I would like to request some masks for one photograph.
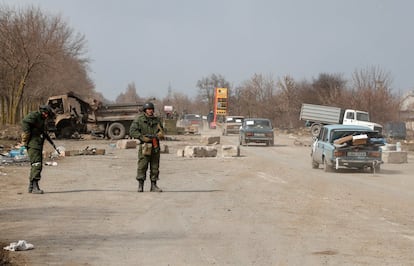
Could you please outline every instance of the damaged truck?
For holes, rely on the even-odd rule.
[[[337,170],[341,167],[360,169],[362,170],[369,169],[373,172],[379,172],[382,162],[382,151],[381,146],[385,145],[385,140],[380,133],[365,126],[345,125],[327,125],[323,126],[318,136],[313,143],[311,151],[312,168],[319,169],[319,165],[323,165],[325,172],[331,172]]]
[[[55,116],[52,120],[48,121],[48,128],[49,132],[54,133],[57,138],[71,138],[76,134],[90,134],[104,138],[118,140],[127,137],[131,123],[138,114],[143,104],[138,103],[120,104],[103,104],[95,100],[89,102],[72,92],[61,95],[53,96],[48,99],[48,103],[54,111]]]
[[[314,137],[318,136],[322,126],[327,125],[334,124],[353,125],[357,125],[366,126],[381,133],[382,131],[382,126],[376,123],[370,122],[369,112],[349,109],[343,109],[336,107],[311,104],[303,103],[302,106],[299,119],[306,121],[305,125],[310,128],[311,133]]]

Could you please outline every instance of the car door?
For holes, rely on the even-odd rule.
[[[328,129],[324,127],[323,127],[319,133],[319,134],[316,140],[313,145],[313,155],[312,153],[313,160],[317,162],[322,164],[323,162],[323,157],[326,143],[328,142]]]

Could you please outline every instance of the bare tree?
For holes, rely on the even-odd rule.
[[[312,92],[316,97],[317,102],[313,102],[313,103],[326,105],[341,106],[344,101],[342,97],[346,88],[346,81],[343,79],[341,74],[334,74],[320,73],[317,79],[313,80],[312,88]]]
[[[355,71],[353,75],[353,87],[351,91],[351,106],[356,109],[361,109],[369,112],[372,120],[381,123],[392,121],[398,119],[399,109],[399,101],[398,97],[394,96],[390,87],[391,81],[390,74],[377,67],[367,67],[367,68]]]
[[[40,82],[40,73],[46,73],[45,80],[52,73],[56,71],[56,66],[60,64],[62,66],[67,63],[67,58],[78,58],[83,55],[85,43],[84,36],[77,34],[63,22],[60,16],[48,16],[41,12],[40,9],[31,6],[25,9],[21,9],[13,10],[4,6],[0,6],[0,45],[1,49],[0,58],[0,62],[1,72],[6,74],[6,78],[3,82],[3,86],[2,102],[7,113],[6,123],[15,124],[23,104],[22,102],[27,88],[45,94],[45,91],[30,85],[31,78]],[[29,102],[33,105],[33,100]],[[39,74],[36,78],[34,76]]]
[[[254,74],[251,79],[244,82],[242,84],[238,89],[237,93],[240,97],[240,103],[243,107],[243,115],[250,117],[265,117],[273,119],[274,115],[275,108],[274,103],[274,98],[276,94],[276,85],[274,80],[270,76],[266,77],[260,74]]]
[[[136,87],[134,82],[133,82],[129,84],[128,85],[125,93],[122,93],[117,97],[115,102],[118,103],[137,103],[144,102],[144,99],[143,99],[137,94]]]
[[[280,113],[279,119],[280,121],[280,125],[285,127],[292,128],[298,125],[300,109],[301,109],[301,105],[300,92],[293,78],[289,76],[285,76],[282,80],[279,80],[278,85],[281,91],[279,97],[277,97],[278,101],[277,107],[279,105]]]
[[[197,86],[199,89],[199,95],[201,100],[207,105],[207,109],[209,109],[213,108],[214,102],[214,92],[215,88],[226,88],[230,91],[230,83],[221,75],[212,74],[210,77],[204,77],[200,80],[197,82]]]

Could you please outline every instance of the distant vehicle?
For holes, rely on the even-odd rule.
[[[371,122],[370,121],[369,113],[364,111],[355,110],[349,109],[343,109],[336,107],[311,104],[304,103],[303,102],[299,119],[306,121],[306,126],[310,127],[311,133],[314,137],[318,136],[322,126],[332,124],[357,125],[366,126],[381,133],[382,131],[382,126],[378,124]]]
[[[379,172],[382,162],[382,153],[380,146],[384,145],[385,141],[380,133],[365,126],[349,125],[325,125],[321,130],[318,136],[312,145],[311,156],[312,164],[312,168],[318,168],[321,163],[323,165],[325,172],[331,172],[341,167],[361,169],[370,168],[372,172]]]
[[[187,133],[199,133],[202,128],[203,130],[203,119],[201,115],[197,114],[186,114],[177,122],[177,126],[180,127],[184,128],[184,132]]]
[[[223,123],[222,124],[222,135],[235,134],[239,134],[239,131],[244,119],[244,116],[226,116],[226,117]]]
[[[387,122],[389,123],[385,123],[383,133],[385,137],[393,139],[406,139],[407,134],[406,125],[404,122]]]
[[[269,119],[261,118],[246,118],[243,122],[239,132],[239,137],[240,145],[246,146],[249,143],[263,143],[267,146],[274,146],[274,133],[272,124]]]
[[[197,114],[185,114],[182,122],[184,126],[192,126],[196,125],[202,128],[203,124],[202,116]]]

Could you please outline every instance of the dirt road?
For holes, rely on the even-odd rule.
[[[338,173],[326,173],[321,169],[312,169],[309,156],[310,147],[295,145],[295,138],[282,134],[277,134],[274,147],[256,146],[241,147],[241,156],[229,158],[183,158],[176,155],[177,149],[198,143],[201,136],[182,136],[180,141],[165,141],[170,149],[170,154],[162,154],[159,184],[164,193],[149,193],[149,182],[145,182],[145,193],[136,193],[136,149],[114,149],[108,141],[55,141],[67,149],[82,149],[87,146],[106,149],[106,155],[80,156],[67,157],[58,161],[58,166],[45,166],[41,186],[46,192],[43,196],[26,193],[28,166],[8,166],[1,168],[0,240],[4,245],[22,239],[34,244],[35,250],[10,253],[12,261],[29,265],[414,265],[414,159],[411,153],[407,164],[384,164],[379,174],[342,170]],[[221,136],[222,144],[238,144],[237,136]]]

